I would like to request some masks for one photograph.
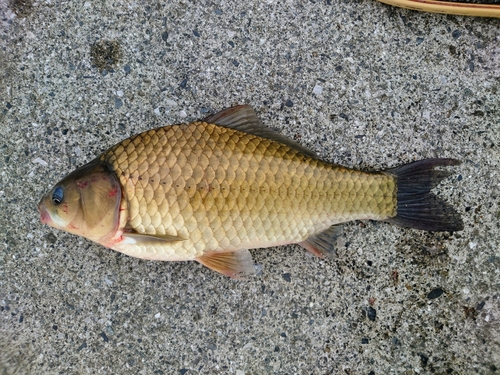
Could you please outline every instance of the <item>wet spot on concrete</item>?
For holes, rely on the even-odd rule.
[[[100,72],[112,70],[120,61],[122,57],[122,50],[121,46],[119,42],[115,40],[99,40],[92,45],[90,51],[92,62],[98,69]]]
[[[10,7],[15,14],[20,18],[24,18],[30,15],[33,9],[33,0],[11,0],[10,5]]]

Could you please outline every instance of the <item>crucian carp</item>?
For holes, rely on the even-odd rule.
[[[434,168],[460,164],[457,160],[437,158],[422,160],[394,168],[376,172],[363,172],[320,160],[314,153],[263,125],[250,106],[242,105],[223,110],[200,121],[161,127],[140,133],[120,142],[87,164],[75,170],[55,185],[39,202],[40,221],[53,227],[87,238],[104,246],[134,257],[151,260],[174,261],[194,260],[224,275],[237,278],[254,273],[254,264],[249,249],[296,243],[318,256],[331,256],[334,252],[334,243],[340,232],[339,224],[353,220],[372,219],[426,231],[457,231],[463,228],[460,214],[430,192],[449,172]]]

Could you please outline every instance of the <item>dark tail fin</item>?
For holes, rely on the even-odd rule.
[[[463,223],[459,214],[451,206],[437,198],[430,190],[438,185],[442,179],[450,175],[449,171],[434,170],[434,167],[457,165],[461,163],[457,160],[453,159],[441,159],[440,158],[423,160],[407,164],[387,171],[396,176],[397,182],[397,212],[396,216],[386,221],[401,226],[430,231],[458,231],[463,229]]]

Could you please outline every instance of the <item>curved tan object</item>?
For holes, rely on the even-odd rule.
[[[500,5],[492,4],[462,3],[431,0],[377,0],[380,2],[390,5],[420,11],[438,13],[459,15],[483,17],[500,18]]]

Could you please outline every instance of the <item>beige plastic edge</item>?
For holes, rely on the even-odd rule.
[[[444,1],[430,0],[377,0],[380,2],[390,5],[419,11],[449,14],[471,16],[483,17],[500,18],[500,5],[492,4],[462,3]]]

